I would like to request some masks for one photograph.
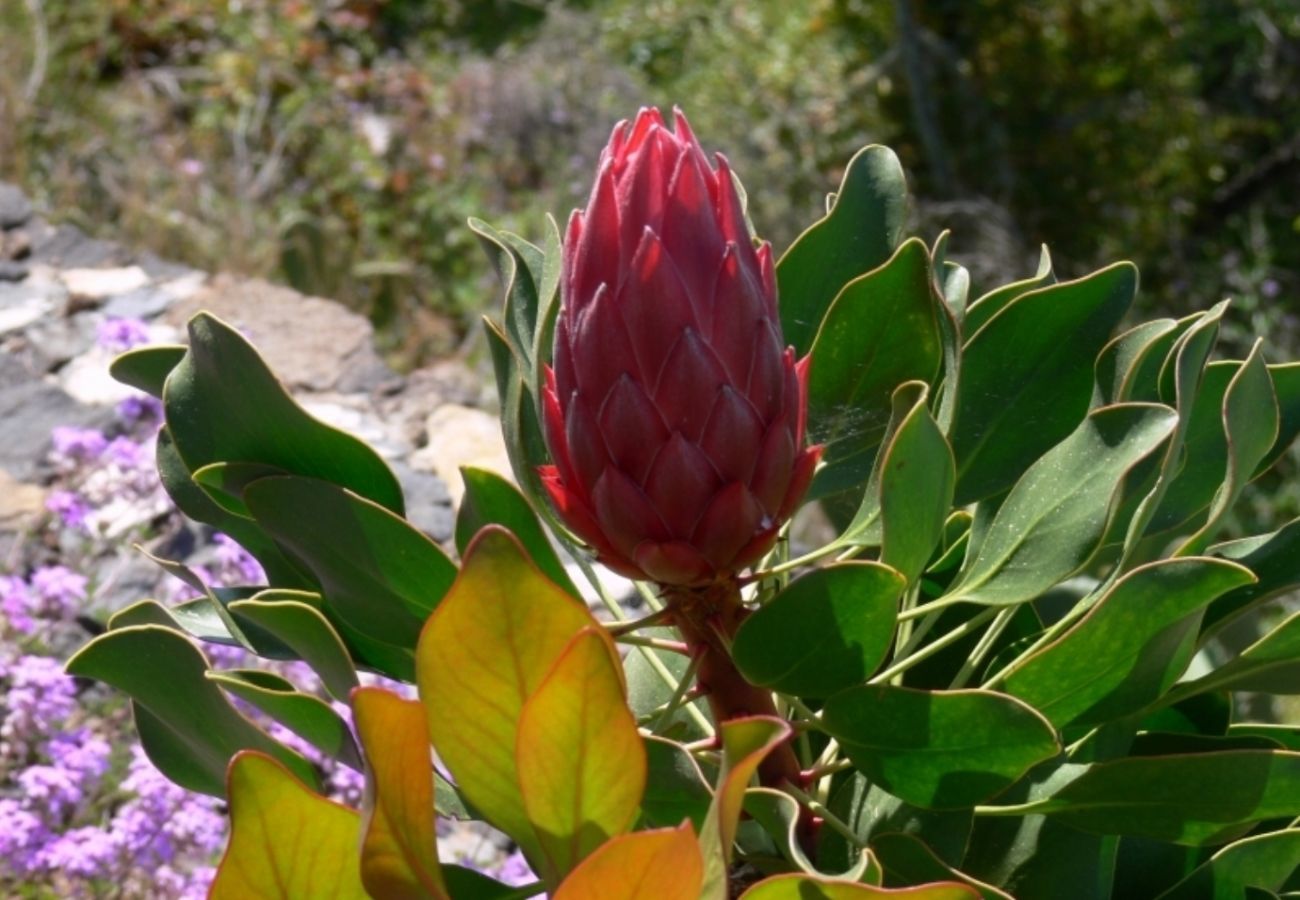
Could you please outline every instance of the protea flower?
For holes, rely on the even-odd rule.
[[[820,449],[804,448],[806,360],[798,365],[781,337],[771,245],[753,246],[727,160],[719,154],[712,166],[679,110],[670,129],[657,109],[643,109],[632,124],[618,124],[601,156],[597,178],[585,210],[573,212],[565,236],[561,309],[544,397],[545,435],[554,464],[540,474],[560,517],[611,569],[666,585],[697,586],[730,578],[766,553],[808,486]]]

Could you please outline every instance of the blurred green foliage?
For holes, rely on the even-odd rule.
[[[1300,12],[1293,0],[1196,0],[1135,4],[1118,0],[851,0],[698,2],[694,0],[313,0],[0,0],[0,177],[17,180],[59,216],[199,266],[273,276],[370,312],[396,359],[413,362],[458,340],[494,294],[464,219],[475,214],[535,236],[547,211],[561,218],[583,199],[594,159],[611,124],[646,103],[683,104],[709,147],[724,148],[750,188],[756,225],[780,250],[814,217],[852,150],[874,140],[894,146],[915,181],[921,234],[954,226],[953,254],[972,266],[978,287],[1031,270],[1039,241],[1051,245],[1060,272],[1080,273],[1113,258],[1135,258],[1144,270],[1144,309],[1182,314],[1233,294],[1244,334],[1264,332],[1295,354],[1300,273]]]

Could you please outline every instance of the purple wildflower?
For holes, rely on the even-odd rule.
[[[32,590],[41,602],[39,607],[35,610],[36,614],[45,618],[60,620],[70,618],[84,602],[87,596],[87,578],[61,565],[40,567],[32,575],[30,581]]]
[[[216,577],[227,584],[242,585],[266,583],[266,575],[260,563],[246,550],[233,539],[222,533],[216,533],[213,539],[215,546],[215,556],[217,563]]]
[[[56,516],[63,528],[73,530],[85,530],[87,518],[91,511],[90,507],[81,495],[74,491],[60,489],[51,492],[46,499],[45,505],[47,510]]]
[[[96,429],[71,426],[56,426],[50,434],[53,447],[53,456],[56,463],[74,465],[97,459],[108,445],[108,440],[102,432]]]
[[[97,342],[100,347],[113,352],[122,352],[149,342],[148,326],[143,320],[131,318],[108,318],[98,326]]]
[[[161,421],[162,417],[162,404],[157,398],[144,394],[134,394],[121,400],[116,407],[117,415],[130,424]]]

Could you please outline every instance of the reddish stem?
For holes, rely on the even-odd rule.
[[[771,693],[746,681],[734,664],[728,646],[737,629],[748,613],[742,604],[738,585],[733,582],[725,582],[699,589],[667,588],[665,594],[672,621],[693,653],[699,657],[697,672],[698,689],[706,695],[716,723],[753,715],[779,717]],[[790,742],[786,741],[774,749],[759,766],[759,780],[763,786],[779,789],[786,782],[796,786],[800,785],[801,767]]]

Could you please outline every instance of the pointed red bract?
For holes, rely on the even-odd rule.
[[[752,242],[738,189],[724,157],[711,164],[679,109],[669,125],[657,109],[643,109],[632,123],[618,124],[603,151],[588,206],[571,217],[564,241],[562,304],[542,405],[545,436],[554,464],[543,469],[543,484],[560,518],[612,568],[630,576],[672,585],[698,586],[733,577],[768,552],[808,487],[821,450],[803,447],[806,403],[806,361],[798,365],[781,337],[771,247]]]

